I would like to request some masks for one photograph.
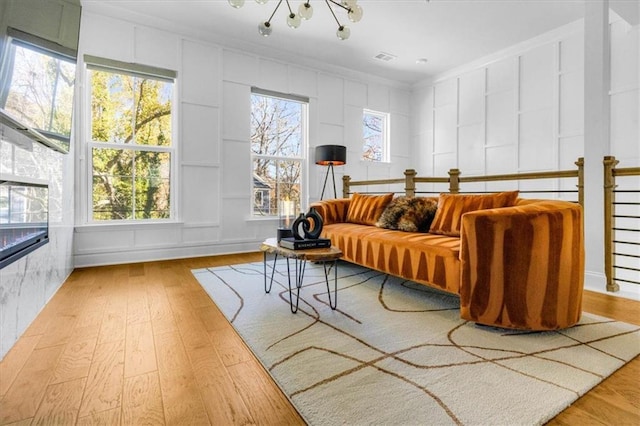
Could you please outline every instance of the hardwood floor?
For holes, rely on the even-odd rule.
[[[68,279],[0,364],[0,424],[104,425],[125,424],[215,425],[252,424],[296,425],[304,422],[194,278],[189,270],[196,268],[262,260],[261,253],[244,254],[78,269]],[[551,421],[551,425],[601,424],[640,425],[640,358],[636,358]],[[583,310],[640,325],[640,303],[585,291]]]

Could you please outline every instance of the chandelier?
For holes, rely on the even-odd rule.
[[[302,20],[309,20],[313,16],[314,10],[310,0],[304,1],[299,4],[297,14],[293,10],[289,0],[278,0],[277,4],[268,20],[260,22],[258,26],[258,33],[266,37],[272,33],[272,26],[271,21],[283,1],[287,4],[288,12],[286,21],[288,26],[295,29],[301,25]],[[350,35],[350,29],[345,25],[341,24],[336,14],[332,5],[345,11],[348,19],[352,22],[357,22],[361,20],[363,13],[361,6],[357,4],[357,0],[343,0],[339,1],[329,0],[323,0],[336,22],[338,27],[336,33],[337,37],[342,40],[348,39]],[[228,3],[235,8],[241,8],[244,4],[246,0],[228,0]],[[260,4],[266,4],[269,0],[255,0]]]

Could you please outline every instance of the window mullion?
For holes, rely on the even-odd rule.
[[[131,168],[132,166],[132,219],[135,220],[136,218],[136,169],[137,155],[136,157],[137,152],[135,150],[133,153]]]

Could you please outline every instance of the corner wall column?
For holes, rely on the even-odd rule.
[[[604,174],[602,158],[610,153],[610,40],[609,19],[609,0],[594,0],[585,2],[584,39],[584,165],[585,191],[584,209],[585,225],[585,243],[586,253],[585,264],[586,272],[585,279],[588,287],[606,289],[606,282],[604,266],[604,217],[603,200]]]

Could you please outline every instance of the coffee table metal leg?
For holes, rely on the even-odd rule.
[[[330,306],[332,310],[335,310],[337,306],[337,260],[333,260],[334,278],[334,292],[333,303],[332,301],[328,275],[331,272],[327,270],[327,262],[323,262],[325,276],[325,280],[327,287],[327,292]]]
[[[292,293],[291,276],[289,258],[287,258],[287,270],[289,290],[290,307],[292,313],[296,313],[298,309],[299,303],[299,299],[300,289],[302,285],[304,274],[306,267],[306,260],[301,260],[295,259],[295,277],[296,297],[295,306],[294,306]]]
[[[274,259],[271,274],[270,282],[268,286],[267,285],[267,252],[263,252],[264,254],[263,260],[264,274],[264,283],[265,293],[270,293],[271,289],[272,289],[273,281],[278,254],[276,252]]]

